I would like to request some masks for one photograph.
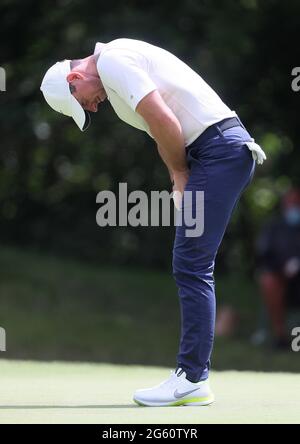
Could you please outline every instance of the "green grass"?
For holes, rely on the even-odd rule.
[[[180,329],[180,315],[177,291],[171,274],[161,272],[136,269],[99,267],[72,260],[53,257],[29,251],[5,247],[0,250],[0,325],[6,329],[7,339],[7,351],[0,356],[11,359],[59,360],[105,362],[120,364],[132,364],[155,365],[173,367],[176,363]],[[274,353],[269,350],[251,347],[249,337],[255,328],[259,300],[255,284],[237,274],[232,275],[216,277],[218,307],[224,304],[231,304],[238,310],[240,318],[240,326],[234,339],[216,339],[212,362],[214,370],[225,369],[300,372],[300,364],[299,353]]]
[[[25,361],[14,361],[0,360],[1,388],[0,415],[0,423],[86,423],[109,424],[119,423],[126,424],[152,423],[165,424],[248,423],[299,423],[300,399],[298,395],[300,391],[300,377],[293,374],[245,372],[212,372],[211,385],[216,397],[216,402],[208,407],[170,407],[150,408],[137,406],[132,400],[132,395],[136,389],[154,386],[169,376],[169,369],[156,367],[122,366],[102,364],[53,363],[44,363]]]

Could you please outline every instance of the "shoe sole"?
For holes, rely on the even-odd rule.
[[[214,397],[215,396],[211,395],[210,396],[201,398],[197,398],[183,399],[179,401],[174,402],[158,403],[145,401],[141,401],[134,398],[133,399],[134,402],[140,406],[159,407],[181,406],[207,406],[213,403],[214,401]]]

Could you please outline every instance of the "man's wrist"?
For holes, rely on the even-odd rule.
[[[184,167],[186,168],[181,168],[183,169],[173,171],[173,179],[176,176],[186,175],[189,174],[189,170],[188,167]]]

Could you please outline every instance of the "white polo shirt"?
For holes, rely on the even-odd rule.
[[[194,71],[187,65],[168,51],[142,41],[122,38],[110,42],[106,44],[96,43],[95,53],[100,52],[97,64],[98,72],[109,100],[114,110],[120,119],[133,126],[148,133],[152,137],[149,127],[145,121],[135,110],[140,100],[152,91],[157,89],[166,103],[176,116],[180,123],[183,131],[185,146],[189,145],[209,126],[226,118],[236,116],[236,113],[228,108],[208,84]]]

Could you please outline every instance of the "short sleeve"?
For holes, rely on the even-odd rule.
[[[138,104],[144,97],[158,88],[149,76],[146,70],[139,61],[138,56],[134,53],[125,52],[124,55],[121,51],[107,50],[102,56],[100,55],[97,66],[98,66],[99,74],[104,87],[107,86],[116,92],[134,112]]]

